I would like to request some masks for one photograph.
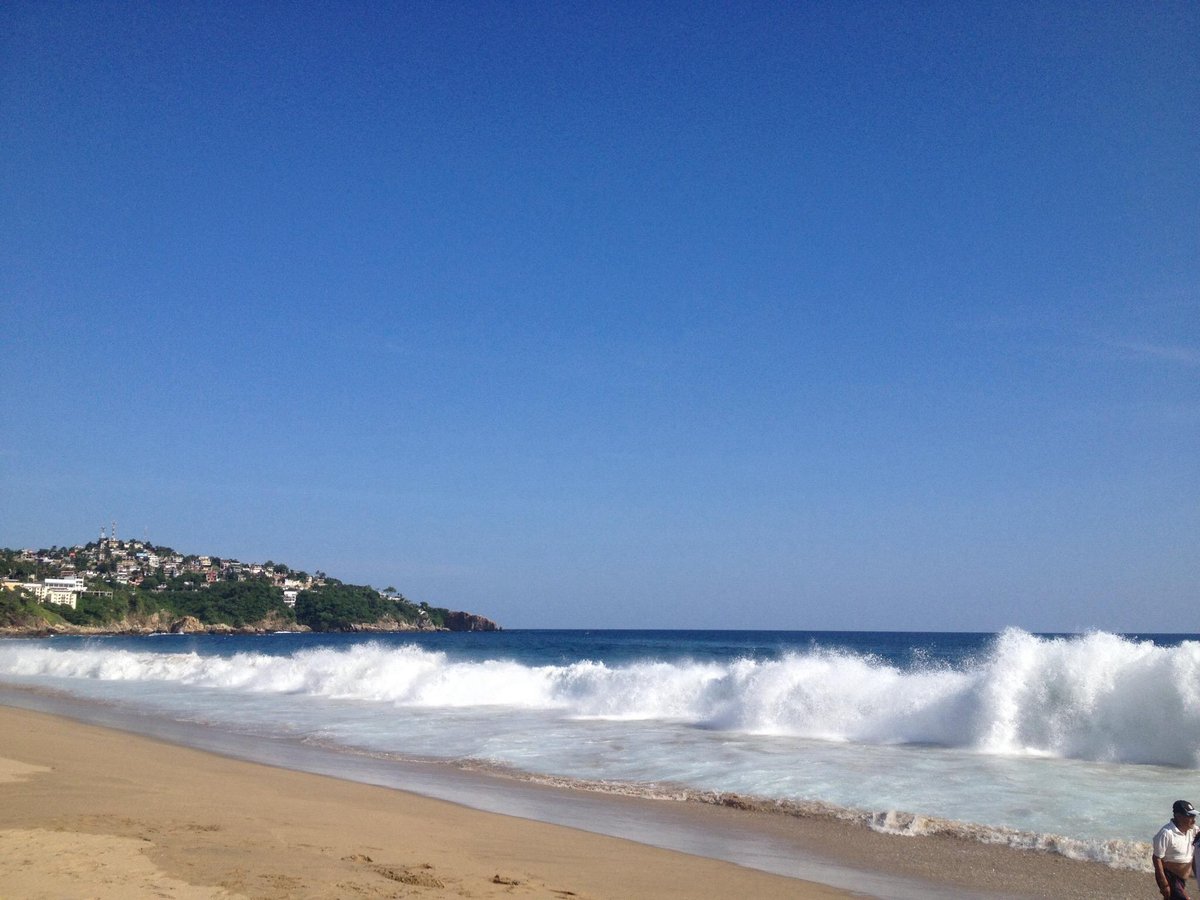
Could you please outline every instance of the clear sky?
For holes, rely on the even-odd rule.
[[[472,3],[12,3],[0,6],[0,377],[6,414],[0,436],[0,546],[86,543],[115,518],[121,536],[252,561],[270,559],[489,616],[507,626],[1196,631],[1200,626],[1200,6],[1194,2]]]

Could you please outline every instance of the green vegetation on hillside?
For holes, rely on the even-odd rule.
[[[191,617],[208,626],[280,629],[303,627],[318,631],[356,630],[362,628],[427,629],[453,627],[466,615],[409,601],[390,587],[383,593],[369,586],[347,584],[318,572],[314,577],[273,562],[247,565],[214,557],[183,556],[168,548],[158,548],[139,542],[102,541],[80,547],[30,551],[0,550],[0,576],[10,583],[7,590],[0,590],[0,628],[41,630],[64,624],[97,627],[159,627]],[[14,583],[40,582],[82,571],[86,590],[76,595],[76,607],[40,602],[27,590]],[[296,591],[294,608],[286,603],[283,584]]]
[[[345,630],[356,624],[381,622],[389,620],[418,626],[422,618],[420,609],[402,598],[387,597],[370,587],[344,584],[333,579],[324,584],[299,593],[295,608],[297,622],[318,631]]]
[[[292,610],[285,605],[282,589],[273,585],[265,578],[255,578],[247,580],[217,582],[204,587],[168,589],[149,595],[166,609],[178,616],[192,616],[204,623],[220,623],[241,627],[260,622],[272,615],[285,621],[295,621]]]
[[[19,590],[0,591],[0,628],[42,628],[61,623],[65,621],[56,611],[46,608],[27,592]]]

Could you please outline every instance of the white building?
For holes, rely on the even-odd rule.
[[[80,576],[76,575],[62,578],[46,578],[39,593],[39,600],[60,605],[66,605],[76,609],[78,596],[85,591],[84,579]]]

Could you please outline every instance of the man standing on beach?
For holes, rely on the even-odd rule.
[[[1157,885],[1164,900],[1191,900],[1185,888],[1188,874],[1195,874],[1195,846],[1200,830],[1196,823],[1196,810],[1190,802],[1178,799],[1173,805],[1173,818],[1157,832],[1153,841],[1152,859]]]

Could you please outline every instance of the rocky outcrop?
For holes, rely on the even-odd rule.
[[[352,632],[378,632],[389,633],[394,632],[439,631],[450,630],[434,626],[428,622],[414,623],[388,617],[375,622],[351,624],[346,630]]]
[[[204,623],[194,616],[177,617],[163,611],[147,615],[136,615],[103,625],[74,625],[63,622],[50,623],[34,617],[25,622],[0,626],[0,635],[27,636],[31,637],[59,635],[144,635],[170,633],[175,634],[214,634],[239,635],[268,634],[281,631],[310,632],[310,628],[273,613],[259,622],[238,626],[221,623]],[[502,630],[496,623],[482,616],[460,611],[446,613],[444,627],[436,626],[427,621],[415,623],[388,617],[376,622],[359,623],[348,626],[345,630],[351,632],[376,633],[448,631],[457,632]]]
[[[205,626],[196,618],[192,616],[186,616],[171,625],[170,629],[170,633],[179,634],[201,632],[205,631]]]
[[[446,628],[450,631],[455,632],[476,631],[489,632],[502,630],[496,623],[482,616],[460,611],[452,611],[444,616]]]
[[[306,632],[311,629],[274,615],[269,616],[261,621],[240,626],[234,626],[224,623],[203,623],[193,616],[174,617],[164,612],[157,612],[146,616],[133,616],[114,622],[101,625],[74,625],[67,623],[48,623],[42,620],[23,625],[0,628],[0,634],[31,637],[61,635],[144,635],[170,633],[175,634],[267,634],[279,631],[299,631]]]

